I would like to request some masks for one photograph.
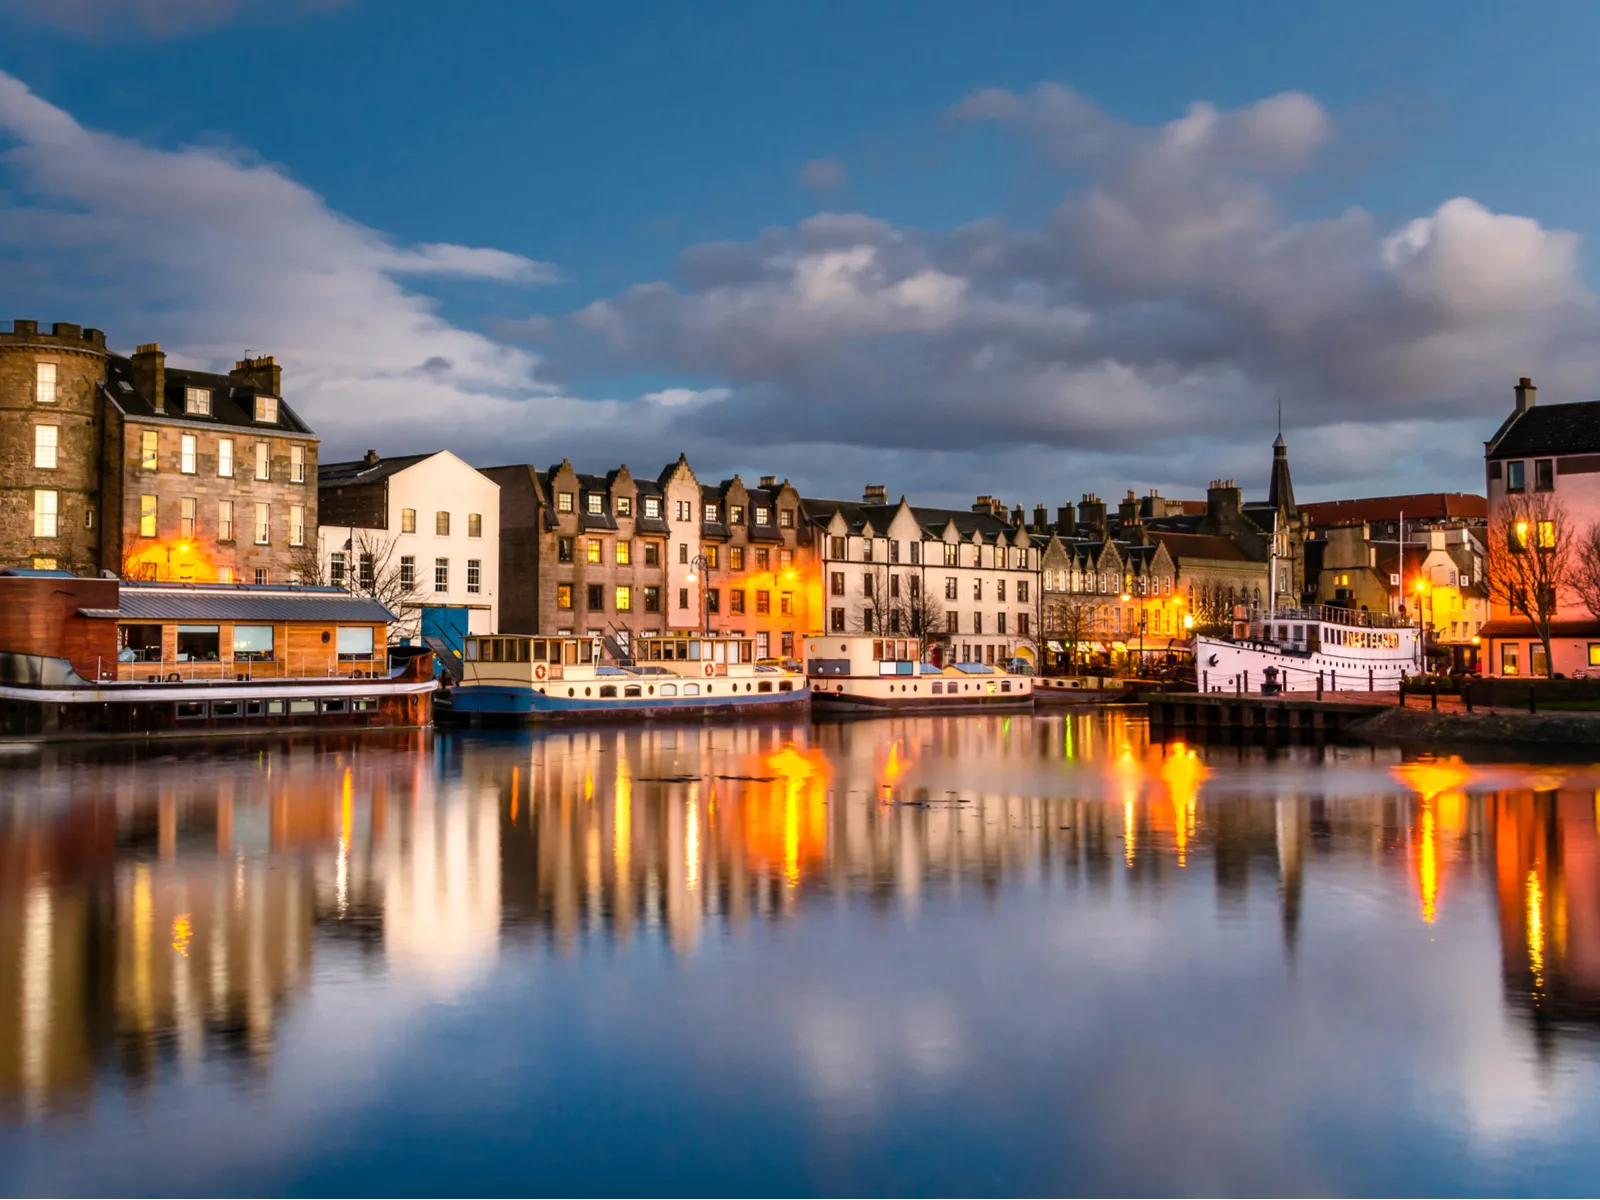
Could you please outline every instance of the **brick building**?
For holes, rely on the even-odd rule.
[[[0,566],[62,568],[82,575],[110,571],[130,577],[201,582],[293,583],[297,556],[316,533],[316,437],[281,398],[281,370],[271,357],[243,360],[227,375],[168,368],[159,345],[141,346],[131,358],[109,352],[102,332],[59,322],[46,334],[32,321],[19,321],[0,338]]]

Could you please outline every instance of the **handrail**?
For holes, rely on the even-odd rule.
[[[124,683],[232,683],[277,680],[312,679],[385,678],[389,675],[388,657],[339,658],[333,655],[301,653],[297,669],[293,656],[263,660],[228,658],[209,660],[147,660],[115,663],[115,680]],[[109,679],[112,673],[106,663],[102,676]]]

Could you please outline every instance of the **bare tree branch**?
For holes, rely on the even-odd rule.
[[[1551,668],[1551,624],[1559,608],[1561,589],[1576,587],[1575,569],[1582,556],[1581,548],[1575,547],[1573,529],[1564,507],[1550,494],[1507,495],[1500,504],[1488,533],[1487,587],[1492,602],[1528,619],[1543,646],[1547,673]]]

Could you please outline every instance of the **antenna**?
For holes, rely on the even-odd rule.
[[[1277,398],[1277,433],[1281,438],[1282,430],[1282,407],[1281,394]]]

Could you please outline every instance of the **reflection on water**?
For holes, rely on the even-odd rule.
[[[0,1122],[55,1131],[32,1180],[44,1188],[80,1149],[99,1104],[215,1086],[294,1089],[272,1073],[284,1039],[313,1036],[317,995],[355,977],[435,1004],[470,1005],[495,994],[507,959],[574,961],[601,952],[581,999],[614,1004],[617,987],[649,988],[639,971],[721,972],[787,928],[850,940],[836,961],[841,981],[867,959],[903,952],[914,975],[937,953],[917,924],[970,912],[983,938],[1031,937],[1060,923],[1120,944],[1084,953],[1095,968],[1170,989],[1159,965],[1134,959],[1139,937],[1200,917],[1249,947],[1268,941],[1292,989],[1302,955],[1336,956],[1408,927],[1422,940],[1454,938],[1469,962],[1480,946],[1498,960],[1500,1018],[1536,1063],[1593,1057],[1588,1032],[1600,1024],[1600,770],[1463,764],[1366,750],[1306,747],[1284,752],[1153,743],[1137,718],[1096,716],[961,717],[793,726],[619,729],[499,737],[411,735],[359,743],[278,742],[166,752],[34,750],[0,764]],[[975,1176],[1000,1190],[1072,1187],[1043,1169],[1034,1176]],[[993,988],[993,1013],[966,1013],[1005,1025],[1010,990],[1028,988],[1027,969]],[[824,1054],[841,1021],[812,1015],[807,1053]],[[835,1181],[846,1191],[895,1183],[864,1169]],[[747,1105],[764,1094],[735,1075],[717,1085]],[[184,1184],[109,1175],[110,1186],[183,1188]],[[1486,980],[1463,966],[1459,987],[1481,998]],[[1212,1180],[1249,1187],[1278,1176],[1245,1174]],[[1019,1061],[1008,1083],[1033,1085],[1030,1066]],[[200,1189],[260,1190],[208,1177]],[[942,1009],[923,1023],[942,1031],[956,1019]],[[1207,1029],[1198,1026],[1189,1051],[1205,1056]],[[948,1058],[954,1045],[943,1031],[929,1042]],[[1220,957],[1205,968],[1225,977],[1235,964]],[[1099,1185],[1129,1181],[1105,1165]],[[783,1175],[748,1176],[782,1190]],[[726,997],[694,1001],[725,1013]]]

